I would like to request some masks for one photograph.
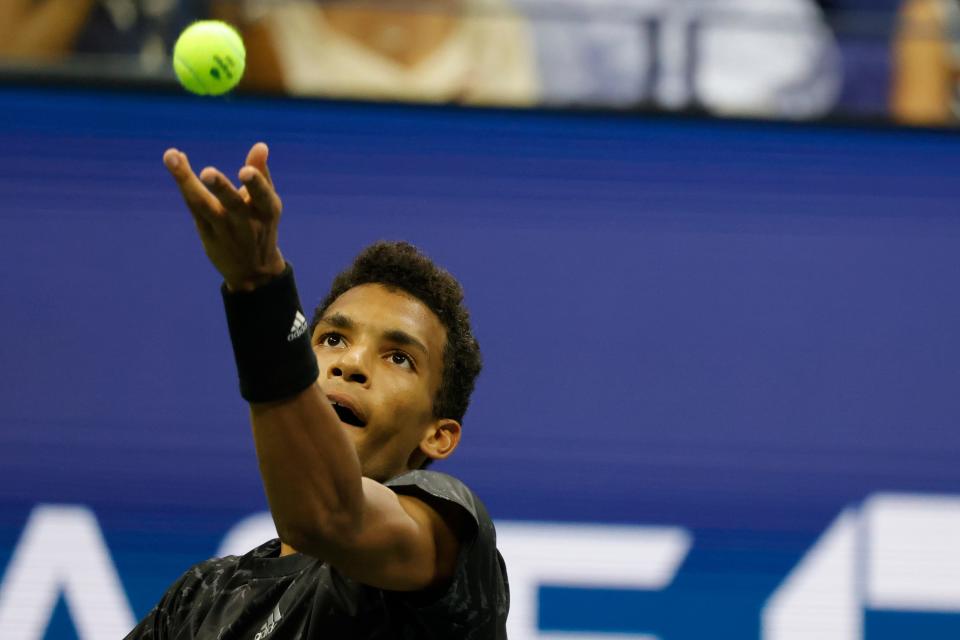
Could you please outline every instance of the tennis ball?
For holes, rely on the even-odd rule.
[[[245,49],[242,39],[235,29],[225,22],[213,20],[196,21],[184,30],[175,43],[173,54],[173,65],[175,73],[182,86],[191,92],[200,95],[220,95],[230,90],[241,80],[245,67]]]

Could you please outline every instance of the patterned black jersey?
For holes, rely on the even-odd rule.
[[[191,568],[171,586],[157,605],[128,636],[126,640],[232,640],[383,639],[504,640],[509,594],[505,565],[496,547],[495,528],[481,501],[461,482],[440,472],[413,471],[386,482],[396,493],[418,497],[441,511],[453,508],[462,510],[474,526],[461,546],[456,571],[451,583],[441,592],[392,592],[367,586],[345,577],[322,561],[299,553],[280,557],[280,542],[275,538],[244,555],[210,559]]]

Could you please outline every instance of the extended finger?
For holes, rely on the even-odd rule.
[[[163,160],[167,169],[174,178],[188,208],[194,216],[207,222],[211,222],[216,219],[220,211],[219,201],[211,194],[194,173],[191,168],[186,154],[176,149],[171,148],[164,153]]]
[[[271,218],[277,217],[280,212],[280,200],[269,181],[256,167],[246,166],[239,171],[238,176],[249,194],[250,201],[256,211],[262,215]]]
[[[219,201],[226,210],[232,213],[242,213],[245,208],[246,203],[242,196],[227,177],[213,167],[205,167],[200,174],[200,178],[203,183],[209,190]]]
[[[268,146],[263,142],[257,142],[252,147],[248,154],[246,161],[246,165],[254,167],[261,172],[268,183],[273,187],[273,181],[267,163],[269,152]]]

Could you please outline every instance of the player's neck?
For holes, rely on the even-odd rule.
[[[282,557],[298,553],[297,550],[292,547],[281,541],[280,557]]]

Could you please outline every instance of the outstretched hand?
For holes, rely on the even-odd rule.
[[[176,181],[186,204],[191,213],[208,258],[222,275],[230,290],[252,290],[284,271],[285,263],[277,245],[277,233],[282,204],[274,188],[267,165],[268,149],[265,143],[257,142],[249,152],[245,164],[237,175],[242,185],[239,189],[222,173],[214,167],[206,167],[197,176],[191,168],[185,153],[174,148],[168,149],[163,156],[164,164]]]

